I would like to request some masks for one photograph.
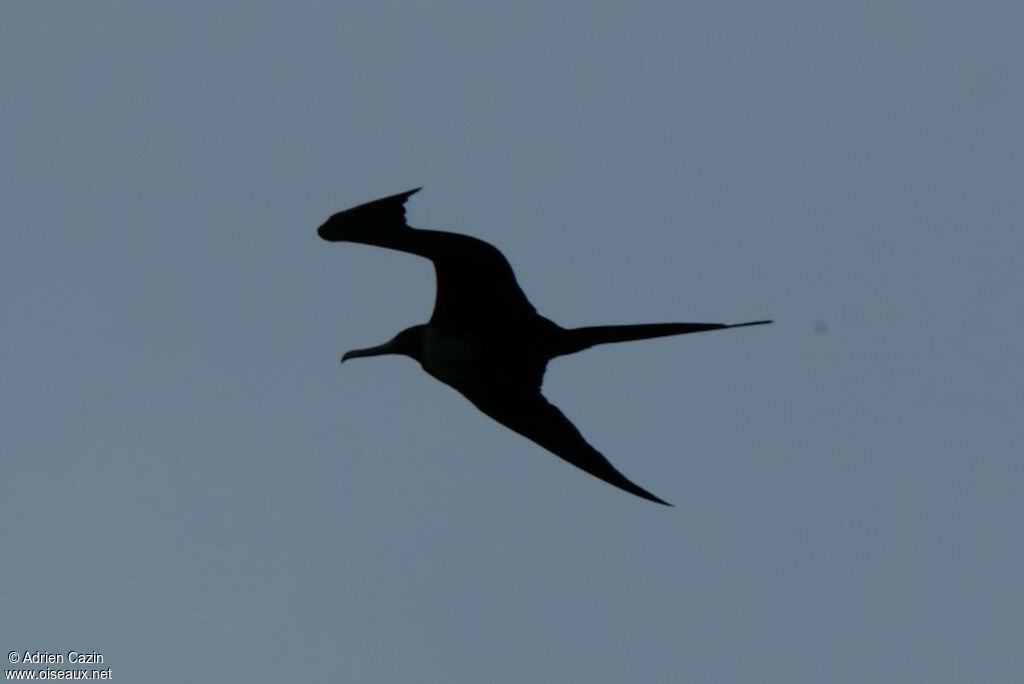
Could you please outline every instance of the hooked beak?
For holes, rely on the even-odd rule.
[[[396,345],[394,339],[383,344],[366,348],[352,350],[345,353],[341,358],[341,364],[350,358],[374,356],[398,353],[396,349]]]

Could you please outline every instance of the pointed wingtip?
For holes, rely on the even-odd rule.
[[[422,186],[419,186],[406,191],[394,194],[366,204],[375,204],[380,203],[382,204],[397,201],[404,203],[408,198],[422,190]]]
[[[347,241],[352,242],[360,242],[380,245],[379,236],[385,232],[399,230],[407,227],[405,212],[405,204],[408,198],[421,190],[423,186],[361,204],[338,212],[332,215],[316,230],[321,239],[331,242]]]
[[[644,490],[646,495],[640,495],[641,497],[654,503],[660,504],[665,506],[674,508],[674,504],[664,500]]]
[[[634,483],[617,471],[615,471],[621,479],[615,478],[615,481],[599,476],[604,481],[642,499],[669,507],[675,507],[672,503],[664,500],[645,489]]]

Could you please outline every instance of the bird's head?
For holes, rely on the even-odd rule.
[[[425,325],[419,325],[403,330],[387,342],[376,346],[348,351],[341,358],[342,363],[351,358],[393,354],[405,355],[417,360],[421,360]]]

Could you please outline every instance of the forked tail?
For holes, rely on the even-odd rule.
[[[574,353],[596,345],[621,342],[731,328],[769,324],[772,320],[761,320],[736,324],[704,323],[666,323],[583,327],[566,330],[561,349],[556,355],[564,355]]]

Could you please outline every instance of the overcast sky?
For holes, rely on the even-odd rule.
[[[567,682],[1019,682],[1024,674],[1024,384],[1021,259],[1024,254],[1024,9],[1019,2],[712,0],[693,2],[212,2],[6,2],[0,5],[0,292],[0,540],[0,646],[7,651],[98,651],[118,681]],[[429,262],[372,247],[319,241],[314,230],[332,211],[422,185],[407,209],[411,224],[473,234],[501,248],[538,311],[564,325],[775,318],[775,325],[603,347],[551,363],[544,391],[629,478],[676,505],[662,508],[605,485],[491,421],[407,358],[337,359],[429,317],[435,284]]]

